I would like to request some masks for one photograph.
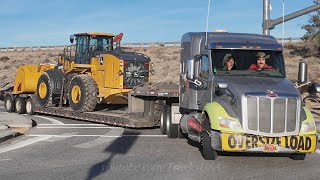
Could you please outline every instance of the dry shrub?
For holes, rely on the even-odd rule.
[[[7,56],[4,56],[0,58],[0,61],[5,62],[6,62],[11,59]]]

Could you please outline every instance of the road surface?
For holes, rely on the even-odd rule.
[[[215,179],[320,179],[320,151],[307,156],[304,161],[295,161],[285,157],[279,157],[244,155],[222,155],[215,161],[206,161],[202,157],[197,144],[185,139],[170,139],[160,134],[160,129],[153,129],[135,130],[90,123],[86,122],[46,116],[31,116],[30,118],[37,122],[37,126],[30,130],[24,135],[0,144],[0,179],[91,179]],[[1,115],[5,115],[4,108],[0,107]]]

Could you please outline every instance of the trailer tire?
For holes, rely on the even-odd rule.
[[[166,129],[167,117],[166,110],[167,112],[166,105],[163,105],[161,111],[160,126],[160,130],[161,134],[165,135],[166,133]]]
[[[11,96],[7,95],[4,100],[5,108],[7,111],[8,112],[10,113],[14,112],[14,102]]]
[[[18,96],[17,98],[16,96],[15,103],[15,109],[18,114],[24,114],[26,110],[26,102],[24,98]]]
[[[30,116],[35,114],[34,109],[34,104],[31,98],[28,98],[26,101],[26,113]]]
[[[36,96],[38,100],[39,103],[42,107],[47,106],[49,107],[53,105],[52,100],[52,89],[49,75],[47,73],[43,73],[39,78],[37,85],[37,91]]]
[[[202,155],[205,160],[215,160],[217,157],[217,153],[211,146],[211,138],[207,132],[208,131],[210,132],[211,129],[210,126],[209,118],[207,116],[204,122],[204,125],[205,131],[202,132],[202,142],[201,140],[202,146]]]
[[[166,129],[167,137],[170,138],[177,138],[178,136],[178,124],[174,124],[172,123],[172,119],[171,106],[169,105],[165,105],[166,107]]]
[[[68,96],[69,102],[71,107],[74,111],[81,112],[89,112],[94,110],[96,106],[97,102],[98,90],[95,82],[93,78],[92,77],[87,75],[82,74],[80,75],[74,76],[71,81]]]
[[[289,157],[290,159],[295,160],[304,160],[306,156],[306,154],[291,154]]]

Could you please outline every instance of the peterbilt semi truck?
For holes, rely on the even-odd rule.
[[[185,137],[201,144],[202,156],[207,160],[215,160],[220,152],[261,153],[276,153],[287,154],[291,158],[297,160],[303,160],[306,154],[316,151],[317,140],[315,122],[309,110],[305,107],[298,91],[293,83],[286,78],[286,74],[283,55],[283,48],[274,37],[266,35],[218,32],[191,32],[183,35],[181,41],[180,84],[146,82],[137,84],[120,97],[127,100],[127,106],[113,104],[104,109],[95,109],[91,112],[76,111],[68,106],[68,100],[64,101],[57,106],[45,106],[40,104],[37,97],[42,91],[34,93],[19,93],[5,92],[5,99],[12,100],[7,102],[18,104],[22,98],[27,100],[27,108],[28,114],[38,113],[46,114],[131,128],[160,127],[161,134],[165,134],[170,138]],[[265,54],[268,68],[257,70],[248,69],[257,63],[257,54]],[[229,71],[225,70],[223,62],[226,56],[233,56],[235,69]],[[108,64],[109,58],[97,58],[99,65]],[[302,66],[299,81],[305,79],[306,66]],[[138,70],[134,70],[130,75],[140,77]],[[14,107],[5,104],[9,112],[14,111]],[[43,68],[58,69],[58,66],[47,66]],[[120,77],[127,74],[119,73],[115,77]],[[115,53],[105,52],[111,55]],[[42,75],[38,72],[37,77]]]
[[[304,160],[306,153],[315,152],[317,143],[315,122],[309,110],[305,108],[299,92],[293,83],[287,79],[283,55],[283,48],[274,37],[266,35],[231,33],[215,33],[195,32],[183,34],[181,42],[180,77],[179,92],[179,103],[166,101],[162,109],[161,122],[161,131],[172,138],[180,136],[184,134],[192,140],[201,143],[203,158],[209,160],[214,160],[219,152],[278,153],[288,154],[290,158],[297,160]],[[235,69],[228,71],[223,65],[223,61],[226,55],[233,57]],[[267,67],[259,70],[249,68],[256,66],[259,54],[264,54]],[[301,68],[301,79],[305,79],[306,69]]]

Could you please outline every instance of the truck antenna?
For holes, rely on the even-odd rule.
[[[207,13],[206,28],[206,36],[205,47],[207,50],[208,46],[208,39],[207,41],[208,37],[208,25],[210,10],[210,6],[211,0],[208,0],[208,8]]]

